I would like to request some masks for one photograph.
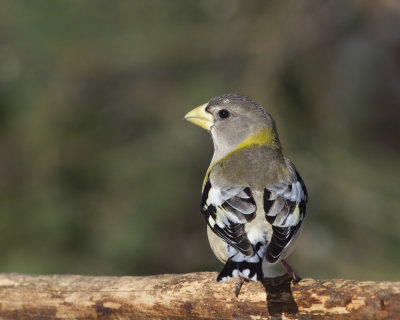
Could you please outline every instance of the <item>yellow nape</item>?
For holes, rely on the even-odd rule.
[[[278,141],[275,133],[272,128],[264,128],[251,135],[239,144],[237,145],[236,150],[255,145],[276,146],[278,146],[279,142]]]

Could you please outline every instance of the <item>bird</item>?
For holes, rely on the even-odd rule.
[[[293,163],[283,154],[274,119],[263,107],[245,95],[229,93],[215,97],[186,114],[184,119],[208,131],[211,135],[214,147],[214,152],[202,185],[201,208],[207,227],[207,234],[211,249],[215,255],[224,265],[216,280],[221,282],[236,278],[235,295],[239,295],[242,286],[245,281],[262,281],[266,270],[272,265],[280,262],[285,270],[285,273],[272,279],[274,283],[281,283],[288,280],[297,281],[301,280],[286,260],[293,250],[299,238],[303,221],[306,214],[306,206],[308,195],[305,184]]]

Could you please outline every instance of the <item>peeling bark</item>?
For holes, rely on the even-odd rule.
[[[305,279],[296,284],[286,283],[279,286],[271,286],[268,281],[261,283],[244,283],[238,299],[234,293],[234,282],[215,283],[216,273],[205,272],[179,275],[164,275],[141,277],[101,277],[66,275],[53,275],[47,276],[12,274],[0,274],[0,319],[7,319],[225,319],[400,319],[400,282],[383,282],[338,280],[321,280]]]

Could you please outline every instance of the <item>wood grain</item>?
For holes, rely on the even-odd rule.
[[[400,282],[383,282],[340,280],[321,280],[305,279],[296,284],[286,283],[279,286],[271,286],[269,282],[245,283],[238,299],[234,294],[234,281],[223,283],[215,283],[216,273],[205,272],[179,275],[163,275],[140,277],[102,277],[71,275],[40,275],[0,274],[0,319],[7,319],[400,319]]]

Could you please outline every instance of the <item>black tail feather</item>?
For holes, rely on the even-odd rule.
[[[225,281],[235,277],[240,276],[245,279],[253,281],[261,281],[263,278],[262,264],[262,260],[258,262],[254,263],[248,262],[246,260],[239,262],[232,261],[231,259],[228,259],[223,269],[217,277],[217,282]]]

